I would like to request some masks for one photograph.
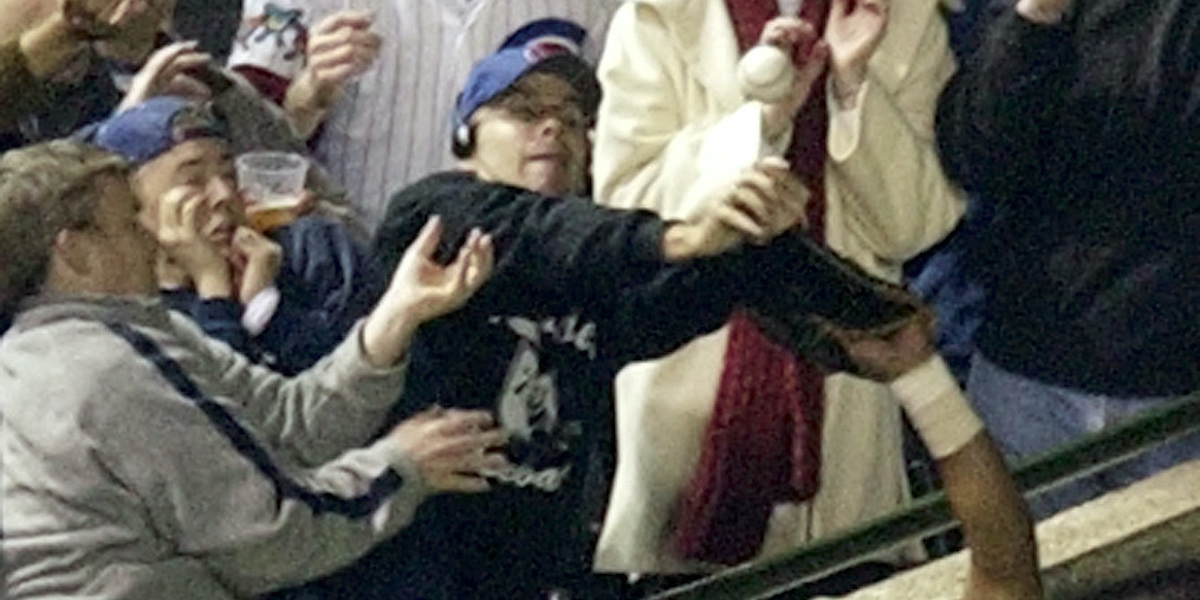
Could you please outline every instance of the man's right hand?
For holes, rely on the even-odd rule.
[[[398,443],[408,458],[414,462],[425,484],[435,492],[453,492],[474,493],[487,491],[490,485],[480,473],[507,468],[509,462],[498,449],[508,441],[506,432],[495,427],[492,417],[485,411],[470,411],[433,407],[415,415],[396,426],[386,435]]]
[[[664,255],[672,262],[719,254],[745,242],[764,244],[786,231],[804,222],[805,210],[812,193],[790,172],[787,162],[778,157],[768,157],[760,160],[742,174],[725,196],[718,199],[703,213],[693,220],[675,224],[668,228],[664,236]]]
[[[197,294],[203,298],[230,298],[233,293],[231,269],[221,249],[200,232],[206,210],[207,200],[203,191],[193,186],[180,186],[170,189],[158,204],[158,222],[150,227],[167,257],[172,263],[182,269],[191,280]]]

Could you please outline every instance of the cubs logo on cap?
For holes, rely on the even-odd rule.
[[[560,76],[575,89],[586,114],[592,115],[598,105],[600,88],[591,66],[579,55],[588,35],[582,26],[567,20],[550,18],[530,22],[509,35],[496,52],[478,62],[472,70],[458,97],[453,115],[452,130],[458,132],[467,127],[474,112],[507,90],[522,77],[533,72],[547,72]]]

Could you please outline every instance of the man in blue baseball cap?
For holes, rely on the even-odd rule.
[[[164,257],[158,266],[159,283],[169,305],[195,319],[206,333],[224,341],[247,356],[288,375],[307,369],[334,348],[359,318],[366,314],[382,291],[387,277],[341,224],[312,214],[262,234],[247,226],[245,209],[235,179],[228,129],[222,117],[210,105],[172,96],[160,96],[120,113],[93,128],[91,143],[118,154],[136,166],[131,181],[153,223],[157,218],[160,201],[172,188],[183,187],[199,198],[194,216],[195,233],[206,238],[222,251],[219,260],[209,261],[204,273],[184,272]]]
[[[475,66],[457,99],[453,115],[452,151],[464,167],[486,181],[505,181],[556,196],[580,194],[586,187],[590,153],[587,133],[593,122],[601,91],[591,67],[577,55],[586,32],[576,24],[557,19],[544,19],[523,27],[510,36],[496,53],[482,60]]]

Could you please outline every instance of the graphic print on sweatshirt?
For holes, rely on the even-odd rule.
[[[584,354],[584,360],[594,360],[596,327],[591,321],[582,324],[577,314],[565,317],[547,318],[537,321],[524,317],[489,317],[489,325],[505,328],[517,336],[518,340],[497,399],[496,410],[497,423],[509,433],[508,456],[511,466],[503,470],[491,471],[486,474],[491,480],[523,488],[532,488],[552,493],[561,489],[581,448],[584,424],[578,420],[564,420],[559,381],[563,377],[572,377],[553,358],[565,351],[571,354]]]

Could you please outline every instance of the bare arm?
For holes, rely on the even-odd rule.
[[[964,597],[973,600],[1033,599],[1042,597],[1042,587],[1038,576],[1037,551],[1031,518],[998,450],[985,432],[981,432],[957,452],[936,462],[952,509],[962,523],[967,545],[971,550],[971,567]]]
[[[830,335],[839,341],[863,372],[880,381],[887,381],[936,461],[953,511],[960,521],[972,556],[965,597],[970,600],[1009,600],[1042,598],[1042,593],[1032,519],[1005,463],[944,363],[932,350],[932,316],[922,313],[905,327],[885,337],[875,337],[866,332],[841,330],[826,326]]]

